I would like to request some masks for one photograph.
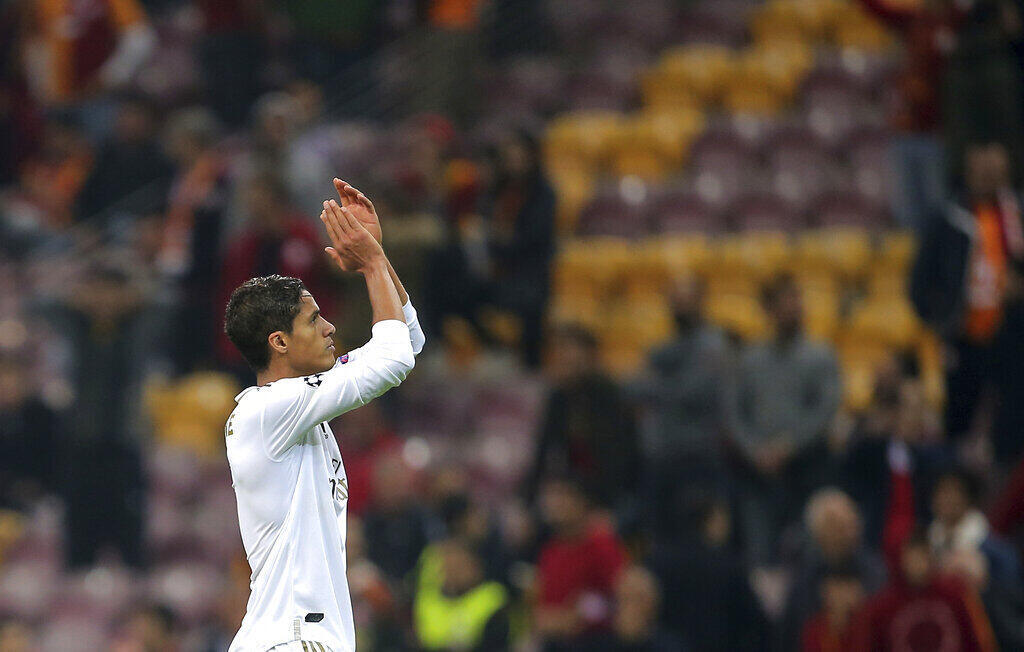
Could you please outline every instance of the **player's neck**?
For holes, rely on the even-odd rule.
[[[271,363],[263,370],[257,373],[257,385],[262,386],[281,379],[296,377],[303,375],[297,372],[278,358],[271,360]]]

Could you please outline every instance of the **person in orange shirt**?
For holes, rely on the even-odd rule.
[[[1010,466],[1024,449],[1024,256],[1024,228],[1019,197],[1012,188],[1009,156],[1004,145],[992,142],[970,145],[965,154],[964,197],[934,218],[920,245],[911,280],[911,298],[921,318],[942,335],[948,345],[946,427],[953,438],[970,430],[979,403],[986,389],[993,389],[995,413],[992,428],[997,461]]]

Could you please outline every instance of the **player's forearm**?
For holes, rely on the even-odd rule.
[[[385,257],[381,256],[379,260],[374,261],[361,270],[365,279],[373,314],[373,323],[385,320],[392,320],[405,321],[399,294],[390,271],[390,265]]]
[[[392,281],[398,293],[399,299],[402,306],[406,305],[409,301],[409,296],[397,274],[389,260],[387,262],[387,268]]]

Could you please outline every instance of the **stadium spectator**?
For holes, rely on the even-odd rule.
[[[400,649],[406,644],[404,624],[399,607],[399,596],[387,577],[366,555],[366,539],[362,520],[357,517],[349,519],[348,524],[346,550],[350,588],[352,595],[354,616],[356,624],[357,645],[379,649]]]
[[[892,99],[891,122],[897,133],[892,145],[893,170],[897,176],[893,187],[892,212],[898,223],[919,232],[924,230],[927,220],[941,204],[946,195],[945,186],[944,150],[941,139],[942,121],[942,84],[948,60],[956,44],[957,30],[965,15],[965,10],[972,0],[928,0],[918,3],[907,3],[890,0],[860,0],[862,5],[888,25],[899,32],[905,43],[905,58],[897,76]]]
[[[391,428],[388,420],[376,402],[371,402],[359,409],[351,411],[339,417],[330,424],[335,432],[343,433],[345,453],[344,463],[349,484],[348,510],[350,515],[361,516],[374,501],[374,470],[379,460],[399,452],[402,442],[395,434]]]
[[[172,609],[163,605],[144,605],[133,609],[125,619],[121,632],[116,636],[111,648],[112,652],[147,652],[151,651],[170,652],[177,652],[183,648],[177,630],[177,620]]]
[[[986,613],[991,623],[993,632],[1000,649],[1006,650],[1021,649],[1024,644],[1024,631],[1021,626],[1024,616],[1024,594],[1020,591],[1019,581],[1015,584],[1012,580],[1017,578],[995,577],[991,574],[986,557],[978,549],[962,548],[944,554],[942,561],[942,571],[958,579],[969,589],[980,596]]]
[[[581,484],[569,478],[550,478],[543,483],[541,494],[541,512],[552,533],[550,539],[541,547],[537,564],[537,600],[534,611],[537,632],[543,640],[543,649],[550,652],[572,649],[586,637],[609,629],[612,618],[612,602],[616,579],[626,563],[626,549],[605,519],[597,517]]]
[[[677,503],[687,494],[710,490],[720,492],[725,490],[724,446],[721,437],[725,432],[726,397],[724,390],[730,363],[730,354],[723,332],[705,321],[701,309],[705,293],[703,284],[697,277],[689,276],[675,280],[669,299],[676,325],[676,337],[652,352],[641,375],[627,387],[630,396],[636,399],[646,408],[641,437],[644,463],[644,491],[651,527],[669,529],[678,523],[671,515]]]
[[[415,566],[421,552],[428,542],[431,531],[428,514],[414,496],[411,472],[398,454],[383,457],[377,462],[373,477],[373,501],[363,515],[363,523],[368,557],[392,581],[402,581]]]
[[[96,217],[103,211],[115,209],[134,214],[161,208],[172,173],[171,165],[164,156],[155,138],[156,120],[153,107],[140,96],[124,98],[118,105],[112,134],[99,145],[94,164],[78,198],[77,214],[80,220]]]
[[[491,268],[492,293],[497,306],[515,312],[521,321],[521,342],[525,364],[535,368],[541,363],[542,328],[550,287],[550,269],[555,243],[554,235],[555,195],[542,167],[540,146],[535,137],[525,131],[518,131],[500,141],[495,154],[493,183],[489,200],[490,205],[487,217],[487,242]]]
[[[784,649],[795,649],[799,646],[802,628],[823,606],[828,610],[830,606],[821,602],[824,581],[834,570],[843,569],[854,574],[861,587],[870,594],[881,588],[886,576],[884,564],[878,556],[863,544],[861,535],[862,527],[858,509],[849,496],[837,489],[827,488],[814,493],[807,505],[805,520],[810,539],[799,562],[793,573],[793,579],[786,602],[782,632]]]
[[[34,501],[56,489],[58,476],[50,457],[57,448],[58,416],[37,397],[25,362],[8,354],[0,357],[0,509],[29,510]]]
[[[740,355],[730,405],[730,428],[732,438],[748,468],[741,471],[740,506],[741,530],[755,564],[769,564],[774,558],[774,545],[787,522],[787,515],[797,512],[806,495],[828,477],[824,435],[839,406],[840,383],[836,358],[830,347],[807,338],[803,331],[803,311],[800,289],[792,276],[782,275],[770,281],[764,290],[764,303],[775,329],[772,341],[751,346]]]
[[[143,439],[140,392],[151,356],[164,326],[158,322],[158,314],[147,311],[148,302],[127,273],[117,267],[97,265],[72,287],[66,302],[49,308],[50,321],[71,344],[75,401],[69,413],[68,442],[57,450],[66,491],[68,560],[73,568],[93,563],[105,545],[113,545],[124,562],[140,567],[144,561],[141,539],[145,501],[140,452]]]
[[[856,569],[845,567],[829,568],[822,580],[820,598],[821,610],[803,625],[800,641],[800,649],[804,652],[824,652],[850,649],[852,620],[864,601],[866,594],[860,574]]]
[[[231,126],[240,125],[249,115],[249,110],[258,94],[261,84],[260,74],[266,51],[263,37],[268,25],[268,9],[266,3],[256,0],[197,0],[194,5],[201,12],[203,33],[198,45],[205,96],[220,120]]]
[[[168,193],[166,219],[157,265],[161,272],[178,285],[181,297],[175,331],[180,339],[172,345],[178,353],[178,372],[189,372],[201,364],[209,364],[214,358],[216,340],[199,334],[219,332],[219,306],[214,304],[219,295],[219,279],[221,271],[220,252],[224,246],[225,214],[231,191],[227,171],[227,161],[215,144],[221,128],[212,113],[198,106],[178,111],[169,118],[164,131],[164,146],[176,169],[176,176]]]
[[[962,469],[955,469],[939,476],[932,492],[932,511],[934,519],[928,529],[928,536],[934,554],[941,564],[944,556],[960,550],[976,550],[984,555],[990,573],[996,582],[1005,582],[1013,586],[1015,592],[1024,593],[1024,589],[1021,585],[1021,570],[1019,558],[1014,548],[992,532],[987,519],[978,507],[980,496],[980,482],[969,472]]]
[[[623,570],[618,579],[615,589],[615,610],[611,631],[597,636],[581,645],[576,649],[597,652],[681,652],[683,647],[678,639],[659,625],[659,613],[661,601],[657,580],[652,573],[643,567],[633,566]]]
[[[553,376],[553,386],[545,404],[532,468],[527,479],[526,491],[529,501],[535,499],[541,478],[553,474],[571,473],[583,482],[588,494],[601,506],[613,508],[628,504],[630,496],[637,484],[639,467],[639,444],[633,414],[617,384],[600,368],[598,344],[593,334],[581,326],[569,325],[555,329],[551,336],[550,370]]]
[[[674,515],[674,519],[683,522],[678,535],[669,539],[656,541],[647,562],[661,582],[663,597],[662,624],[695,650],[726,649],[743,652],[770,649],[769,623],[751,587],[749,572],[741,556],[733,549],[732,520],[728,505],[724,500],[711,498],[698,499],[692,498],[684,510]]]
[[[30,3],[26,23],[31,28],[24,42],[23,59],[36,97],[48,106],[66,108],[78,116],[85,131],[96,139],[105,135],[110,125],[113,106],[104,93],[122,88],[144,63],[156,44],[156,36],[141,5],[135,0],[99,0],[89,3]]]
[[[951,351],[947,359],[945,426],[949,437],[958,438],[970,430],[983,394],[991,387],[995,395],[992,435],[996,459],[1007,465],[1016,460],[1024,445],[1020,432],[1024,431],[1024,401],[1018,400],[1024,393],[1024,280],[1024,236],[1018,195],[1012,190],[1008,153],[999,143],[976,143],[967,149],[965,164],[966,195],[931,222],[921,244],[911,279],[911,298],[920,317],[944,336]]]
[[[459,650],[498,651],[510,649],[509,599],[507,590],[499,582],[485,580],[482,562],[469,543],[458,538],[452,538],[427,548],[417,585],[413,607],[414,628],[421,648],[429,650]]]
[[[852,649],[891,650],[916,650],[957,649],[967,652],[995,650],[995,643],[990,624],[977,597],[956,580],[939,574],[935,566],[927,539],[923,532],[917,531],[902,545],[899,568],[881,592],[869,600],[855,618]]]
[[[939,469],[949,464],[952,453],[940,439],[941,425],[935,412],[926,402],[919,382],[905,377],[896,359],[890,358],[881,363],[877,371],[872,403],[867,413],[856,426],[844,460],[842,474],[844,487],[860,507],[863,515],[865,539],[872,548],[881,549],[892,559],[897,558],[902,541],[911,533],[919,519],[928,515],[930,490]]]

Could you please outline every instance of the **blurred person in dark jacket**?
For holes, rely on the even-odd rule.
[[[957,30],[973,0],[927,0],[911,3],[894,0],[859,0],[862,5],[891,28],[898,32],[904,41],[904,57],[892,92],[891,122],[897,133],[892,145],[892,165],[896,178],[893,186],[892,209],[897,221],[902,225],[920,232],[945,195],[944,148],[942,142],[942,98],[943,82],[949,58],[956,45]]]
[[[860,608],[866,596],[862,580],[858,571],[849,567],[836,567],[828,570],[822,580],[820,590],[820,601],[822,608],[817,614],[803,624],[800,640],[800,649],[804,652],[837,652],[850,649],[853,617]]]
[[[917,530],[901,547],[899,566],[886,587],[866,603],[855,618],[851,649],[860,650],[927,652],[944,649],[977,652],[996,650],[996,646],[990,623],[976,594],[959,580],[940,573],[935,565],[925,533]]]
[[[490,201],[487,230],[487,246],[492,268],[491,279],[495,303],[500,307],[514,311],[521,321],[521,341],[525,363],[532,367],[540,366],[543,318],[547,306],[550,284],[550,269],[555,243],[555,194],[543,170],[540,147],[537,139],[523,130],[503,139],[498,145],[495,158],[495,176]]]
[[[948,347],[947,364],[945,426],[950,437],[959,438],[971,428],[977,409],[986,390],[992,389],[995,403],[992,430],[995,457],[1003,465],[1013,464],[1024,447],[1024,266],[1024,234],[1019,196],[1012,188],[1009,159],[1006,149],[998,143],[978,143],[968,148],[965,163],[966,194],[932,221],[920,245],[911,280],[911,298],[920,317],[943,336]]]
[[[75,399],[66,426],[70,442],[60,448],[61,470],[66,497],[67,554],[72,568],[94,563],[106,546],[112,546],[126,563],[140,567],[145,561],[141,543],[145,496],[140,448],[145,435],[139,393],[163,325],[159,323],[160,315],[147,310],[148,300],[125,271],[109,265],[98,265],[86,272],[64,304],[54,307],[50,318],[71,344]]]
[[[861,518],[856,504],[843,492],[833,487],[820,490],[812,496],[806,507],[805,520],[810,539],[793,573],[793,579],[786,602],[782,629],[783,649],[796,649],[799,645],[802,628],[821,608],[822,583],[832,570],[846,568],[855,573],[860,583],[869,594],[881,588],[885,580],[886,573],[883,561],[863,543]]]
[[[121,100],[118,106],[112,134],[99,145],[95,161],[78,199],[77,213],[80,220],[97,217],[102,212],[116,207],[120,211],[133,212],[148,211],[163,205],[173,170],[170,163],[165,157],[155,137],[155,121],[154,108],[140,96],[128,96]]]
[[[629,395],[642,404],[641,437],[644,461],[643,484],[650,524],[654,529],[672,530],[678,521],[670,516],[677,500],[687,493],[724,489],[725,479],[722,438],[726,428],[726,388],[730,361],[727,342],[722,332],[705,321],[701,310],[705,289],[699,278],[690,276],[676,280],[671,289],[669,299],[677,327],[675,338],[652,351],[642,374],[626,388]]]
[[[363,528],[365,534],[367,557],[393,581],[402,581],[413,570],[422,551],[429,539],[430,529],[427,512],[416,499],[413,489],[411,471],[397,453],[379,458],[374,470],[373,485],[373,499],[363,516]]]
[[[582,644],[578,649],[585,651],[602,652],[682,652],[684,647],[679,639],[659,624],[659,613],[661,605],[661,597],[657,579],[649,570],[639,566],[632,566],[622,571],[615,586],[615,609],[611,632],[596,636]]]
[[[674,518],[682,523],[678,537],[656,540],[646,563],[660,580],[663,595],[661,623],[695,650],[730,650],[744,652],[770,649],[769,623],[751,587],[749,571],[740,555],[733,548],[732,519],[727,501],[711,496],[700,498],[691,495],[688,503],[680,504]]]
[[[428,568],[420,575],[415,592],[413,607],[414,628],[421,650],[454,650],[498,651],[510,649],[509,597],[506,588],[498,582],[485,579],[482,562],[470,543],[459,538],[451,538],[436,545],[437,556],[428,560]]]
[[[59,420],[56,414],[37,397],[26,364],[15,356],[0,356],[0,509],[28,510],[33,500],[58,489],[57,484],[58,474],[51,457],[57,446]]]
[[[526,492],[530,502],[535,498],[542,478],[551,474],[572,474],[583,482],[589,494],[603,507],[614,508],[626,504],[637,485],[639,474],[639,443],[634,416],[618,386],[600,369],[598,343],[592,333],[581,326],[567,325],[554,330],[551,336],[550,372],[554,384],[545,404],[532,468],[527,479]]]
[[[740,491],[742,533],[753,562],[757,564],[772,563],[778,539],[787,523],[788,515],[798,513],[807,495],[829,478],[825,434],[840,404],[841,390],[838,366],[834,352],[829,346],[809,339],[803,331],[803,309],[800,289],[792,275],[784,274],[771,280],[764,288],[763,299],[774,328],[773,338],[768,342],[752,345],[741,354],[735,373],[730,400],[730,435],[740,457],[742,480]]]
[[[873,548],[883,550],[888,557],[896,559],[902,542],[928,514],[931,488],[939,470],[950,463],[953,452],[943,443],[938,414],[926,403],[920,381],[905,376],[895,357],[881,361],[876,373],[872,404],[855,428],[843,462],[842,485],[860,507],[863,516],[865,540]]]
[[[627,560],[625,547],[609,522],[594,511],[582,484],[570,476],[550,477],[543,483],[540,502],[543,519],[551,531],[551,535],[541,548],[537,562],[535,618],[536,628],[546,652],[558,652],[576,649],[587,637],[608,631],[611,627],[613,594],[616,581]]]

